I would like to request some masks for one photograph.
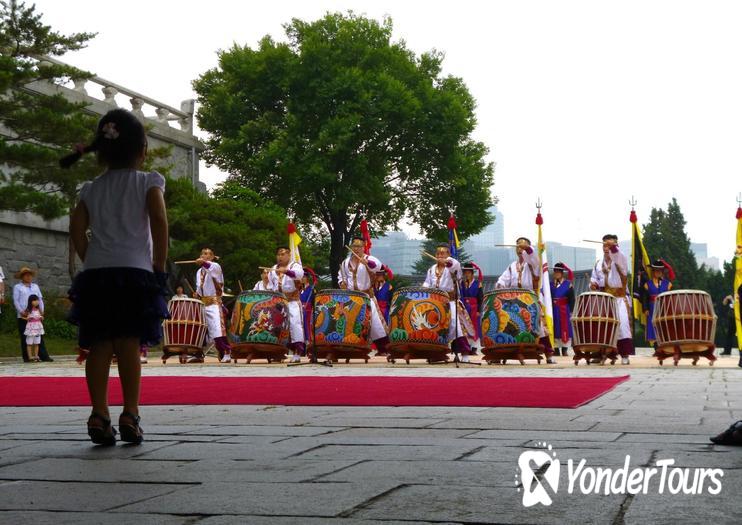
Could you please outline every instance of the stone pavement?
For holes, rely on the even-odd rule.
[[[234,523],[266,524],[519,523],[737,523],[742,522],[742,508],[736,500],[742,480],[742,449],[712,446],[707,438],[742,417],[742,369],[736,368],[737,355],[713,366],[552,367],[355,366],[288,368],[284,366],[147,366],[144,374],[197,375],[346,375],[357,374],[489,376],[608,376],[630,374],[631,378],[607,394],[578,409],[467,408],[446,407],[326,407],[228,406],[145,406],[142,412],[147,441],[140,447],[93,448],[86,438],[84,423],[90,409],[80,407],[0,408],[0,523],[195,523],[206,525]],[[653,466],[657,460],[672,458],[678,468],[723,468],[722,489],[719,495],[659,494],[656,486],[650,486],[647,494],[587,495],[567,493],[567,460],[586,460],[588,466],[620,469],[629,454],[632,467]],[[542,441],[550,443],[562,465],[553,505],[525,508],[521,501],[524,489],[517,481],[519,455]],[[82,375],[82,369],[61,359],[51,365],[0,364],[0,374]]]

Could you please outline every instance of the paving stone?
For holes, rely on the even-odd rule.
[[[146,442],[140,446],[121,445],[113,447],[94,446],[88,439],[84,441],[31,441],[12,449],[12,454],[19,456],[54,457],[73,457],[91,459],[116,458],[130,458],[147,454],[165,447],[175,446],[177,442]]]
[[[430,523],[428,522],[413,521],[379,520],[369,520],[338,518],[331,518],[325,517],[321,518],[305,517],[279,517],[275,516],[269,517],[250,515],[252,516],[226,516],[210,517],[198,522],[198,525],[242,525],[247,522],[251,525],[360,525],[422,525]],[[436,525],[458,525],[451,522],[436,522]]]
[[[334,516],[350,511],[365,502],[391,490],[397,485],[392,481],[381,483],[367,482],[357,484],[337,483],[211,483],[143,501],[115,509],[114,512],[173,513],[220,515],[238,514],[272,516]]]
[[[119,483],[115,484],[103,483],[58,483],[39,481],[5,481],[0,484],[0,510],[57,510],[78,511],[83,508],[90,511],[102,511],[140,500],[163,495],[183,490],[184,485],[162,484],[148,484],[145,491],[141,484],[133,483]]]
[[[467,445],[463,442],[461,446],[403,445],[378,445],[374,446],[360,445],[324,445],[304,452],[296,456],[303,459],[371,460],[380,458],[397,458],[401,460],[453,460],[473,451],[479,447],[475,444]]]
[[[468,435],[467,438],[480,439],[493,439],[512,440],[517,442],[521,442],[525,440],[576,440],[609,442],[616,441],[622,434],[618,432],[610,432],[552,431],[528,430],[484,430]]]
[[[19,464],[11,465],[0,468],[0,479],[9,480],[75,481],[86,482],[133,482],[164,483],[176,481],[199,481],[195,480],[182,479],[177,472],[187,462],[137,461],[113,458],[103,459],[49,458],[44,458]]]
[[[357,511],[350,514],[350,517],[370,519],[404,519],[436,521],[448,521],[472,523],[540,523],[550,524],[579,523],[611,523],[618,512],[623,498],[616,496],[595,496],[592,505],[585,501],[580,505],[576,504],[579,496],[556,497],[553,505],[548,507],[539,506],[524,508],[521,502],[522,495],[514,488],[468,487],[461,490],[455,487],[411,485],[405,486],[371,502]]]
[[[512,461],[506,463],[447,461],[437,461],[431,460],[421,461],[381,460],[364,461],[334,473],[318,478],[322,481],[344,482],[359,483],[365,480],[384,480],[393,479],[403,484],[432,485],[454,487],[475,487],[480,486],[501,487],[513,485],[513,470],[517,464],[517,454]]]
[[[316,436],[342,430],[347,427],[328,427],[306,426],[271,426],[243,425],[241,426],[234,425],[228,426],[211,427],[206,429],[200,429],[188,432],[188,435],[231,436],[286,436],[290,437],[299,436]]]
[[[604,446],[596,449],[576,448],[569,448],[553,446],[553,450],[563,463],[570,459],[577,463],[584,458],[588,465],[622,467],[626,456],[630,456],[632,465],[642,465],[651,459],[655,447],[647,448]],[[486,447],[462,459],[466,462],[502,462],[517,465],[519,455],[527,449],[523,447]]]
[[[29,511],[0,511],[0,523],[18,525],[26,524],[41,525],[97,525],[111,522],[111,514],[99,512]],[[153,514],[139,514],[133,513],[128,515],[116,516],[116,525],[184,525],[194,523],[199,517],[157,515]]]

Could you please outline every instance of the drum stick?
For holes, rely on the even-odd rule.
[[[198,259],[196,260],[191,260],[175,261],[174,264],[195,264],[199,262]],[[214,260],[218,260],[221,258],[218,256],[214,256]]]
[[[346,245],[346,248],[355,256],[360,260],[363,260],[363,258],[354,252],[353,253],[353,249],[350,246]]]
[[[438,258],[431,254],[423,250],[421,250],[421,254],[430,258],[436,261],[438,261]]]
[[[582,242],[585,242],[597,244],[604,244],[604,241],[591,240],[583,239]]]
[[[184,279],[185,282],[193,295],[194,294],[196,293],[194,289],[188,280],[189,279]]]
[[[517,245],[513,244],[495,244],[495,247],[509,247],[514,248],[518,247]]]
[[[242,281],[238,279],[238,283],[240,291],[241,292],[245,291],[244,290],[243,286],[241,282]]]
[[[268,271],[272,271],[274,269],[271,267],[258,266],[259,269]]]

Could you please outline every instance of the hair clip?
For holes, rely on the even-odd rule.
[[[119,137],[119,133],[116,128],[116,124],[113,122],[106,122],[101,129],[101,130],[105,139],[114,140]]]

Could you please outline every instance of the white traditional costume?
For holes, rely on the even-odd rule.
[[[360,291],[365,293],[370,297],[371,315],[370,336],[376,345],[379,354],[387,354],[388,336],[387,326],[376,299],[374,289],[375,272],[382,268],[382,262],[377,258],[368,254],[363,256],[368,267],[359,261],[355,254],[351,253],[340,265],[338,273],[338,281],[341,287],[350,290]]]
[[[476,338],[476,331],[464,306],[456,297],[456,291],[463,275],[460,263],[452,257],[448,257],[445,266],[441,267],[437,264],[433,265],[427,272],[423,287],[441,289],[449,294],[449,301],[452,322],[450,323],[448,339],[456,346],[455,351],[467,355],[472,352],[466,337]],[[455,324],[453,321],[455,316]]]
[[[613,245],[610,251],[597,261],[593,269],[591,277],[591,284],[598,290],[614,296],[619,323],[618,336],[618,352],[622,356],[624,364],[628,364],[628,355],[633,353],[633,345],[631,323],[631,302],[629,298],[627,285],[628,281],[628,260],[626,255],[621,252],[617,245]]]

